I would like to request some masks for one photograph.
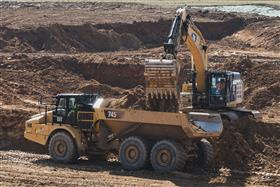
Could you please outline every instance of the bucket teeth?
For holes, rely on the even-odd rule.
[[[147,97],[153,99],[153,98],[160,99],[176,99],[177,97],[176,93],[177,94],[175,91],[168,90],[160,91],[156,89],[153,90],[151,90],[148,92],[146,94]]]

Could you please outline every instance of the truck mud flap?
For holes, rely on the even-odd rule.
[[[189,115],[189,119],[193,125],[206,134],[214,134],[219,135],[222,133],[223,129],[223,125],[222,120],[220,114],[214,113],[208,113],[194,112],[190,112]]]

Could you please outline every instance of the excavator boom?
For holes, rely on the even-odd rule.
[[[206,88],[205,83],[205,79],[207,68],[207,48],[206,43],[201,33],[197,27],[196,27],[186,9],[186,8],[178,9],[169,34],[168,39],[166,43],[164,43],[164,55],[163,59],[147,59],[145,62],[145,70],[146,92],[146,97],[148,98],[148,102],[154,102],[154,99],[157,99],[158,105],[164,104],[159,99],[167,100],[180,98],[179,97],[180,90],[182,86],[179,83],[179,76],[181,68],[181,64],[176,60],[178,47],[182,40],[189,50],[190,50],[192,58],[192,62],[196,70],[197,90],[203,92]],[[178,103],[178,101],[174,101],[173,103]]]

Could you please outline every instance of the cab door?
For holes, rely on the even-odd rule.
[[[225,74],[221,73],[214,73],[209,77],[211,77],[209,81],[210,81],[209,85],[209,104],[210,108],[222,108],[226,106],[227,92],[227,82],[228,82]]]
[[[60,97],[62,98],[58,98],[55,110],[53,114],[53,123],[57,123],[62,124],[66,122],[67,120],[66,121],[67,115],[67,98],[65,97]]]
[[[73,125],[76,125],[77,123],[77,102],[75,97],[69,97],[67,101],[67,114],[65,118],[65,123]]]

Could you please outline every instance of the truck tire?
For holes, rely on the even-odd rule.
[[[186,154],[182,145],[174,141],[164,140],[157,142],[153,147],[151,151],[150,160],[151,164],[154,169],[155,170],[159,172],[167,172],[171,171],[180,170],[185,166],[186,160]]]
[[[201,139],[199,143],[198,141],[198,161],[200,166],[206,167],[210,167],[213,162],[214,156],[214,152],[213,147],[209,141],[205,139]]]
[[[56,132],[51,138],[49,144],[49,153],[50,155],[55,161],[65,163],[71,163],[77,161],[78,157],[77,149],[75,143],[73,139],[68,133],[64,132]]]
[[[145,141],[138,137],[134,137],[132,136],[127,138],[121,143],[119,151],[119,156],[120,162],[123,168],[127,170],[138,170],[142,168],[146,165],[148,158],[148,148],[146,143],[145,142]]]

